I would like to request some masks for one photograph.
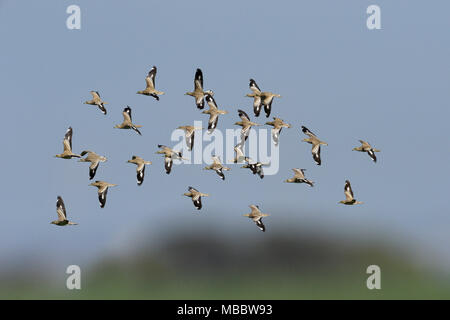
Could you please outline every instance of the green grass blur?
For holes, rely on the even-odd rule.
[[[108,257],[96,262],[87,270],[82,270],[82,290],[69,290],[65,288],[65,273],[56,280],[50,275],[28,275],[19,273],[3,275],[0,299],[450,299],[450,282],[448,278],[419,266],[409,261],[399,248],[376,242],[356,245],[351,241],[332,236],[318,237],[312,232],[298,236],[288,236],[284,234],[264,235],[257,245],[243,235],[238,235],[239,241],[226,237],[198,232],[194,232],[169,238],[156,248],[143,244],[133,255]],[[366,286],[366,267],[372,264],[381,266],[381,290],[369,290]]]

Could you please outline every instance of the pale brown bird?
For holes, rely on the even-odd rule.
[[[274,120],[269,122],[266,122],[266,125],[270,125],[273,126],[273,129],[271,130],[272,136],[275,146],[277,146],[279,142],[279,136],[281,132],[282,128],[291,128],[291,125],[287,123],[285,123],[282,119],[275,117],[274,116]]]
[[[102,100],[98,91],[90,91],[90,92],[93,97],[93,99],[88,101],[85,101],[84,104],[94,105],[98,107],[103,114],[106,115],[107,113],[107,111],[104,105],[109,103]]]
[[[242,110],[238,109],[238,114],[242,121],[236,122],[235,121],[235,125],[238,125],[242,127],[241,132],[241,140],[240,144],[243,145],[247,139],[249,135],[250,130],[252,126],[260,126],[260,124],[250,121],[250,119],[248,115]]]
[[[257,174],[262,180],[264,177],[263,165],[264,166],[269,166],[270,164],[271,163],[253,162],[248,162],[248,163],[242,166],[242,168],[247,168],[251,170],[254,175]]]
[[[347,205],[352,205],[361,204],[364,202],[357,201],[354,199],[354,195],[352,190],[351,185],[349,180],[346,180],[345,183],[344,192],[346,199],[339,202],[340,203]]]
[[[243,149],[243,145],[240,143],[234,147],[235,155],[234,160],[233,158],[233,163],[239,163],[244,162],[242,161],[248,162],[252,161],[249,157],[245,156],[242,147]]]
[[[113,184],[106,182],[97,180],[89,185],[89,186],[93,186],[98,188],[98,199],[100,203],[100,207],[103,209],[106,203],[106,198],[109,186],[110,187],[117,186],[117,184]]]
[[[63,153],[55,155],[56,158],[70,159],[74,157],[79,158],[82,156],[73,153],[72,150],[72,136],[73,132],[72,127],[69,127],[66,132],[64,137],[63,144]]]
[[[210,195],[208,194],[199,192],[199,191],[194,188],[190,186],[189,185],[188,190],[190,192],[182,194],[185,196],[193,198],[192,199],[192,201],[195,207],[199,210],[202,208],[202,204],[201,197],[203,196],[207,197]]]
[[[194,144],[195,130],[200,130],[204,129],[202,127],[198,127],[186,125],[187,126],[179,126],[178,129],[181,129],[185,131],[185,135],[186,143],[188,149],[190,152],[193,148]]]
[[[205,110],[201,112],[204,114],[209,114],[208,129],[208,133],[212,133],[217,126],[219,115],[227,114],[228,112],[224,110],[219,110],[215,101],[212,95],[206,93],[205,98],[205,99],[209,107],[209,110]]]
[[[90,162],[91,164],[89,167],[89,176],[91,181],[95,176],[98,167],[100,162],[106,162],[107,160],[106,156],[101,156],[92,151],[86,150],[88,151],[82,151],[81,156],[85,156],[87,154],[86,158],[78,160],[80,161],[78,162]]]
[[[358,141],[362,144],[360,145],[362,146],[353,148],[353,151],[366,152],[367,152],[371,159],[375,162],[377,161],[377,156],[376,158],[375,152],[380,152],[380,150],[373,148],[368,142],[361,140]]]
[[[211,165],[204,167],[204,170],[213,170],[219,175],[222,180],[225,180],[225,176],[223,172],[223,171],[227,171],[231,170],[230,168],[223,166],[218,156],[212,156],[213,163]]]
[[[131,160],[129,160],[126,162],[136,164],[137,166],[136,170],[137,174],[137,183],[139,186],[143,184],[145,171],[145,166],[148,165],[152,164],[152,162],[151,161],[147,161],[142,158],[138,156],[133,155]]]
[[[269,214],[263,213],[260,211],[259,206],[255,205],[251,205],[249,206],[251,209],[251,213],[247,214],[245,214],[243,215],[251,219],[252,219],[253,223],[254,221],[258,227],[261,231],[265,232],[266,229],[264,224],[263,223],[262,218],[268,216],[269,216]]]
[[[254,99],[254,103],[253,104],[255,116],[258,117],[260,113],[261,107],[262,106],[264,106],[264,110],[266,114],[266,117],[269,117],[271,112],[271,107],[273,100],[274,97],[281,97],[281,95],[270,92],[261,92],[261,91],[256,83],[255,79],[250,79],[249,86],[253,93],[245,95],[248,97],[252,97]]]
[[[156,90],[155,87],[155,80],[157,72],[157,67],[153,66],[151,70],[149,72],[145,80],[146,80],[146,88],[143,90],[137,91],[137,94],[140,94],[154,97],[158,102],[159,100],[159,95],[163,95],[165,93],[164,92]]]
[[[182,152],[180,151],[175,151],[172,149],[164,145],[158,145],[158,148],[162,149],[160,150],[159,150],[155,153],[160,154],[164,154],[165,164],[165,169],[167,174],[170,174],[173,163],[173,156],[177,159],[189,160],[187,159],[182,157]]]
[[[309,138],[306,138],[301,141],[303,141],[312,144],[312,148],[311,153],[312,151],[313,158],[317,165],[321,165],[320,148],[321,145],[328,145],[327,143],[322,141],[318,139],[316,135],[312,133],[309,129],[304,126],[302,126],[302,132],[309,136]]]
[[[194,81],[194,91],[192,92],[186,92],[185,95],[187,95],[191,96],[195,98],[196,105],[198,109],[203,109],[204,107],[204,98],[206,94],[213,96],[214,93],[210,90],[204,91],[203,88],[203,75],[202,70],[198,68],[196,71]]]
[[[57,198],[56,209],[58,217],[58,219],[51,222],[50,224],[54,224],[60,226],[73,225],[77,225],[77,223],[72,222],[68,220],[67,219],[66,209],[62,198],[63,197],[59,196]]]
[[[132,123],[132,111],[130,107],[128,105],[122,112],[124,121],[120,124],[115,125],[114,128],[125,129],[132,129],[140,135],[141,135],[141,132],[137,129],[143,127],[140,125],[136,125]]]
[[[305,178],[304,171],[306,171],[306,169],[295,168],[291,169],[294,171],[294,177],[289,179],[285,180],[285,182],[290,183],[305,183],[313,187],[314,183],[314,182]]]

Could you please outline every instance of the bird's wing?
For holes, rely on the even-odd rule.
[[[101,208],[105,207],[107,195],[108,190],[108,186],[105,185],[105,186],[100,187],[98,191],[98,197],[100,204]]]
[[[195,134],[195,130],[189,131],[188,129],[186,132],[186,143],[190,151],[191,150],[193,149]]]
[[[124,121],[128,122],[132,122],[132,111],[130,107],[128,105],[125,109],[124,107],[123,113]]]
[[[236,145],[234,148],[234,150],[236,154],[236,158],[239,162],[239,158],[240,159],[244,157],[244,154],[242,150],[239,146],[240,145]]]
[[[99,165],[99,161],[98,160],[96,161],[92,161],[90,166],[89,169],[89,173],[90,179],[93,179],[96,173],[97,169]]]
[[[367,151],[369,155],[374,162],[378,161],[377,160],[374,150],[371,148]]]
[[[197,192],[198,192],[198,190],[191,186],[189,186],[188,189],[188,191],[192,193]]]
[[[168,175],[171,171],[172,166],[173,162],[172,157],[168,156],[165,156],[165,166],[166,172]]]
[[[153,66],[151,70],[149,72],[146,78],[146,80],[147,88],[154,89],[155,87],[155,79],[157,71],[157,70],[156,66]]]
[[[241,142],[245,141],[247,138],[249,134],[251,127],[251,125],[246,125],[242,127],[241,132]]]
[[[94,100],[98,100],[96,99],[100,100],[100,95],[98,91],[91,91],[91,95],[92,95]]]
[[[64,203],[62,197],[58,196],[57,199],[56,207],[58,218],[59,221],[63,221],[67,219],[66,211]]]
[[[257,219],[259,220],[255,220],[255,222],[258,227],[261,231],[265,232],[265,226],[262,221],[262,218]]]
[[[197,68],[195,75],[195,79],[194,82],[195,86],[195,90],[199,90],[203,91],[203,76],[202,72],[200,68]]]
[[[260,210],[258,206],[256,205],[251,205],[249,206],[251,209],[251,214],[254,215],[259,215],[261,211]]]
[[[217,156],[212,156],[212,159],[214,164],[218,164],[221,165],[221,162],[219,157]]]
[[[295,176],[294,177],[299,179],[303,179],[305,178],[304,174],[304,170],[303,169],[295,168],[291,170],[293,170],[295,174]]]
[[[206,94],[205,98],[210,108],[210,109],[214,109],[217,110],[218,108],[214,98],[209,94]]]
[[[201,95],[197,97],[196,100],[196,104],[199,109],[203,109],[204,107],[204,100],[203,95],[202,97]]]
[[[244,110],[238,109],[238,114],[240,118],[244,121],[250,121],[250,120],[249,116],[243,111]]]
[[[261,93],[261,91],[256,82],[254,79],[250,79],[249,83],[249,87],[253,92],[257,93]]]
[[[64,139],[64,150],[67,151],[71,151],[72,149],[72,138],[73,132],[72,127],[69,127],[65,134]]]
[[[345,195],[347,200],[353,200],[354,196],[351,186],[350,182],[347,180],[345,184],[344,191]]]
[[[371,147],[369,143],[365,141],[361,140],[358,141],[363,145],[361,146],[365,149],[370,149]]]
[[[144,163],[140,163],[137,167],[137,181],[138,185],[140,185],[142,184],[144,180],[145,170],[145,165]]]
[[[102,113],[106,115],[107,113],[107,112],[106,108],[105,108],[103,103],[101,103],[97,105],[99,109],[100,109]]]
[[[213,130],[217,127],[218,119],[218,114],[210,114],[210,117],[208,123],[208,130]]]
[[[202,204],[200,194],[197,195],[193,197],[192,198],[193,203],[195,207],[199,210],[202,208]]]
[[[278,145],[280,132],[281,132],[281,128],[276,127],[271,130],[272,132],[272,137],[274,141],[275,145]]]
[[[222,180],[225,180],[225,176],[223,172],[223,168],[221,167],[215,169],[216,172]]]
[[[320,149],[321,151],[320,144],[313,144],[312,151],[313,158],[318,165],[319,165],[321,164]]]
[[[309,129],[304,126],[300,127],[302,128],[302,132],[311,137],[316,137],[314,133],[312,133]]]

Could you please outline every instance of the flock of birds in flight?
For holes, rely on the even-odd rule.
[[[194,80],[194,91],[185,94],[195,98],[195,102],[198,109],[204,109],[205,100],[210,109],[202,111],[203,114],[209,114],[208,132],[212,133],[217,126],[220,115],[228,114],[227,111],[219,109],[215,101],[213,90],[203,90],[203,75],[201,70],[197,68]],[[261,125],[251,121],[247,113],[239,108],[238,115],[242,120],[234,124],[241,126],[241,140],[234,148],[235,154],[234,163],[246,163],[241,167],[250,169],[253,174],[258,175],[262,180],[264,176],[263,167],[270,164],[255,161],[244,155],[243,147],[248,138],[250,130],[253,126]],[[63,142],[63,152],[54,157],[65,159],[80,158],[79,162],[90,162],[89,171],[89,179],[92,180],[95,176],[100,162],[106,162],[107,158],[89,150],[82,151],[79,155],[72,152],[72,139],[73,131],[70,126],[65,134]],[[253,99],[253,108],[255,117],[259,117],[262,106],[267,118],[270,116],[274,98],[281,98],[279,94],[260,90],[255,80],[250,79],[249,86],[252,93],[245,95]],[[320,153],[321,145],[328,145],[303,125],[302,132],[308,137],[302,140],[312,145],[311,153],[316,164],[321,166],[321,158]],[[181,151],[176,151],[164,145],[158,145],[159,150],[155,153],[164,155],[164,164],[166,173],[171,174],[173,159],[184,159]],[[157,69],[154,65],[146,77],[146,88],[136,92],[140,94],[150,96],[159,101],[159,96],[165,93],[154,88]],[[60,226],[73,225],[77,224],[67,219],[67,215],[63,199],[58,195],[56,204],[58,219],[50,223]],[[130,129],[141,135],[139,129],[143,126],[132,123],[132,109],[128,106],[123,109],[123,122],[113,127],[120,129]],[[272,121],[265,123],[273,127],[271,131],[274,144],[278,146],[280,134],[283,128],[291,128],[291,125],[274,116]],[[134,154],[128,162],[137,165],[137,182],[139,186],[143,184],[146,165],[153,164]],[[101,208],[105,207],[108,188],[117,185],[97,180],[89,185],[98,188],[98,198]],[[262,232],[266,229],[261,218],[269,215],[261,212],[259,206],[252,204],[250,213],[244,215],[252,220]],[[284,181],[288,183],[305,183],[313,188],[314,182],[305,178],[305,169],[293,168],[294,176]],[[210,196],[190,186],[184,196],[190,197],[194,205],[199,211],[202,207],[201,197]],[[177,128],[185,131],[186,146],[189,151],[193,149],[195,132],[203,127],[187,126],[181,126]],[[212,156],[213,163],[203,169],[208,170],[214,170],[222,180],[226,180],[223,172],[231,169],[224,166],[218,156]],[[350,181],[346,179],[344,188],[345,200],[338,202],[347,205],[354,205],[363,203],[354,198]],[[352,150],[367,153],[373,161],[377,161],[375,153],[381,151],[374,148],[366,141],[360,140],[361,145]],[[108,114],[105,106],[107,102],[103,101],[97,91],[91,91],[92,99],[84,103],[97,106],[103,114]]]

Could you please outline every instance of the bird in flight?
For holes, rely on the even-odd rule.
[[[329,145],[325,142],[324,142],[317,138],[318,137],[309,130],[309,129],[304,126],[302,126],[302,132],[308,136],[310,137],[302,140],[303,141],[312,144],[312,148],[311,153],[312,151],[313,158],[317,165],[321,165],[320,148],[321,145]]]
[[[158,145],[158,148],[162,149],[160,150],[159,150],[155,153],[160,154],[164,154],[165,164],[165,169],[167,174],[170,174],[173,163],[173,156],[177,159],[189,160],[187,159],[182,157],[182,152],[180,151],[178,152],[164,145]]]
[[[251,209],[251,213],[247,214],[245,214],[243,215],[249,218],[253,220],[252,221],[256,223],[257,227],[262,231],[265,232],[266,229],[264,224],[263,223],[262,218],[268,216],[269,216],[269,214],[263,213],[260,211],[259,206],[255,205],[251,205],[249,206]]]
[[[271,129],[272,136],[275,146],[278,146],[279,140],[279,136],[281,132],[282,128],[291,128],[291,125],[287,123],[285,123],[282,119],[275,117],[274,116],[274,120],[269,122],[266,122],[266,125],[270,125],[273,126],[272,131]]]
[[[185,131],[185,135],[186,143],[188,151],[190,151],[193,149],[194,143],[195,130],[200,130],[204,129],[202,127],[198,127],[192,126],[186,125],[188,126],[179,126],[178,129],[181,129]]]
[[[63,141],[63,153],[55,155],[56,158],[70,159],[74,157],[79,158],[82,156],[73,153],[72,150],[72,138],[73,132],[72,127],[69,127],[66,132]]]
[[[377,161],[377,156],[376,158],[375,152],[380,152],[380,150],[373,148],[368,142],[361,140],[358,141],[362,144],[360,145],[362,146],[353,148],[353,151],[366,152],[367,152],[371,159],[375,162]]]
[[[115,125],[114,129],[115,128],[124,129],[131,129],[138,133],[140,136],[141,134],[141,132],[137,129],[142,127],[142,125],[136,125],[132,123],[132,111],[130,107],[128,105],[122,112],[124,121],[120,124]]]
[[[208,129],[208,133],[211,134],[217,126],[219,115],[227,114],[228,112],[224,110],[219,110],[215,101],[215,100],[212,95],[208,94],[206,94],[205,99],[210,109],[202,111],[203,114],[209,114]]]
[[[140,94],[154,97],[158,102],[159,100],[159,95],[163,95],[165,93],[164,92],[156,90],[155,87],[155,80],[157,72],[157,68],[158,67],[154,66],[152,68],[145,79],[146,81],[146,88],[143,90],[137,91],[137,94]]]
[[[274,97],[279,97],[280,99],[281,95],[270,92],[261,92],[255,80],[250,78],[249,86],[252,92],[253,93],[245,95],[248,97],[252,97],[254,100],[253,106],[254,108],[254,113],[257,118],[259,115],[261,110],[261,106],[264,106],[264,110],[266,114],[266,117],[269,117],[271,112],[271,107]]]
[[[85,156],[87,153],[87,155],[83,160],[83,158],[78,161],[81,162],[90,162],[91,164],[89,167],[89,179],[92,180],[95,176],[98,167],[100,162],[106,162],[107,160],[106,156],[101,156],[92,151],[82,151],[81,156]]]
[[[201,197],[204,196],[206,197],[210,195],[208,194],[199,192],[198,190],[190,186],[189,185],[188,190],[190,192],[182,194],[185,196],[193,198],[192,199],[192,201],[195,207],[199,210],[202,208],[202,204]]]
[[[210,90],[204,91],[203,88],[203,75],[202,70],[198,68],[196,71],[194,81],[194,91],[192,92],[186,92],[185,95],[187,95],[191,96],[195,98],[196,105],[198,109],[203,109],[204,107],[204,98],[206,94],[213,96],[214,93]]]
[[[243,149],[243,145],[240,143],[234,147],[235,154],[235,158],[233,159],[233,163],[242,163],[243,161],[248,162],[252,161],[249,157],[245,156],[242,147]]]
[[[346,199],[339,202],[340,203],[347,205],[352,205],[361,204],[364,202],[357,201],[354,198],[354,196],[351,185],[349,180],[347,180],[345,181],[344,192]]]
[[[113,184],[106,182],[97,180],[89,185],[89,186],[93,186],[98,188],[98,199],[100,203],[100,207],[103,209],[106,203],[106,198],[109,186],[110,187],[117,186],[117,184]]]
[[[92,95],[93,99],[88,101],[85,101],[84,104],[95,105],[99,108],[101,112],[105,115],[107,114],[107,111],[104,105],[109,103],[103,101],[100,97],[100,95],[98,91],[90,91],[91,95]]]
[[[57,196],[56,208],[58,219],[51,222],[51,224],[54,224],[60,226],[73,225],[77,225],[77,223],[72,222],[68,220],[67,219],[66,209],[64,203],[64,202],[61,196]]]
[[[260,126],[260,124],[250,121],[250,120],[249,116],[243,111],[244,110],[238,109],[238,114],[242,121],[236,122],[235,121],[235,125],[238,125],[242,127],[241,132],[241,140],[240,144],[243,145],[247,139],[249,135],[250,130],[252,126]]]
[[[142,158],[138,156],[133,155],[131,159],[126,162],[131,163],[138,165],[137,166],[136,170],[137,172],[137,184],[140,186],[144,182],[145,166],[151,164],[153,163],[151,161],[147,161]]]
[[[291,169],[294,171],[294,177],[289,179],[285,180],[285,182],[290,183],[305,183],[313,187],[314,183],[313,181],[306,179],[304,173],[307,170],[305,169],[295,168]]]
[[[257,174],[262,180],[264,177],[264,172],[262,167],[265,166],[269,166],[270,164],[271,163],[253,162],[248,162],[248,163],[242,166],[242,168],[247,168],[251,170],[254,175]]]
[[[223,166],[218,156],[212,156],[212,159],[213,161],[211,165],[204,167],[205,170],[213,170],[219,175],[222,180],[225,180],[225,176],[223,172],[224,170],[227,171],[231,170],[230,168]]]

